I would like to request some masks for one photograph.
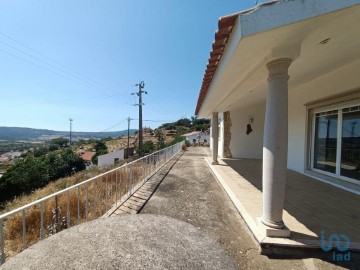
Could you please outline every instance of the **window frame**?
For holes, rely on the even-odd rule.
[[[337,102],[333,101],[329,101],[330,104],[321,106],[313,106],[310,108],[308,108],[309,117],[308,118],[310,130],[308,137],[309,138],[308,149],[308,156],[307,169],[314,172],[332,177],[355,184],[360,185],[360,180],[358,180],[341,175],[341,160],[342,138],[342,131],[343,113],[343,109],[356,106],[360,106],[360,99],[356,98],[351,100]],[[315,139],[315,126],[316,114],[324,112],[330,111],[333,110],[338,110],[337,137],[336,162],[336,168],[335,173],[324,171],[320,169],[314,168],[314,161]]]

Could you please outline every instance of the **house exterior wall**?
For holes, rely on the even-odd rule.
[[[200,136],[200,143],[204,143],[204,141],[205,139],[208,144],[209,142],[209,134],[202,132],[200,134],[201,138]],[[198,134],[191,134],[193,135],[185,136],[187,138],[185,139],[191,142],[189,143],[194,143],[194,139],[197,143],[198,138]]]
[[[334,71],[302,85],[296,89],[292,89],[290,84],[289,91],[289,132],[288,155],[288,168],[300,172],[304,172],[307,149],[307,145],[306,141],[308,128],[307,121],[307,109],[305,105],[310,102],[325,98],[346,92],[351,90],[360,89],[360,79],[357,71],[360,69],[360,60],[358,59],[345,66],[340,67]]]
[[[123,160],[124,158],[124,149],[120,149],[120,150],[103,155],[99,156],[98,157],[98,166],[102,167],[105,166],[110,166],[115,164],[115,159]]]
[[[288,157],[288,168],[303,173],[306,167],[306,156],[308,152],[307,137],[307,133],[309,129],[307,121],[307,109],[306,104],[312,102],[350,91],[356,89],[360,89],[360,78],[356,73],[360,68],[360,60],[357,60],[345,66],[340,67],[335,71],[322,76],[301,85],[300,87],[294,88],[289,87],[289,104]],[[263,148],[263,134],[266,104],[264,100],[262,103],[236,109],[230,111],[232,125],[231,130],[230,150],[234,158],[252,158],[261,159]],[[249,120],[249,116],[252,116],[254,120],[252,127],[253,131],[247,136],[245,132]],[[219,144],[219,156],[221,157],[222,151],[220,149],[223,145],[223,129],[221,129],[219,136],[220,140]]]
[[[303,173],[306,168],[306,156],[308,152],[307,135],[310,123],[307,123],[307,109],[306,104],[317,100],[324,99],[356,89],[360,89],[360,78],[355,72],[360,69],[360,60],[356,60],[350,64],[339,68],[333,72],[317,78],[304,84],[300,87],[292,89],[290,84],[289,91],[289,117],[288,160],[288,168]],[[231,131],[232,137],[230,143],[230,149],[234,158],[262,158],[263,134],[265,111],[265,102],[260,104],[244,107],[230,111],[232,124]],[[250,114],[254,120],[252,126],[253,132],[248,135],[245,133]],[[222,152],[221,148],[223,144],[223,131],[221,128],[219,136],[220,140],[219,146],[219,156]]]
[[[265,102],[259,104],[233,110],[230,111],[232,125],[231,128],[231,135],[230,148],[233,158],[250,158],[261,159],[262,157],[264,127],[265,107]],[[246,129],[249,122],[249,116],[253,117],[253,123],[251,124],[253,131],[248,135],[246,135]]]

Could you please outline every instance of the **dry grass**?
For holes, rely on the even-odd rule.
[[[127,148],[127,137],[125,137],[123,138],[115,139],[110,141],[106,141],[106,145],[108,150],[108,152],[113,152],[123,148]],[[137,137],[135,136],[130,136],[130,141],[129,139],[130,145],[130,147],[134,145],[134,144],[137,140]]]
[[[85,180],[89,179],[107,171],[115,167],[94,167],[90,169],[78,172],[73,175],[69,177],[62,178],[50,183],[44,187],[37,190],[28,195],[24,195],[17,197],[11,201],[10,201],[5,205],[4,209],[0,211],[0,214],[2,214],[10,211],[47,196],[68,187],[72,186]]]
[[[111,172],[77,188],[72,189],[57,196],[46,200],[43,206],[43,234],[45,238],[51,235],[53,231],[59,231],[66,228],[68,221],[71,226],[95,219],[105,214],[120,198],[128,193],[130,186],[129,180],[130,172],[129,166]],[[94,168],[88,171],[78,173],[73,176],[61,179],[50,184],[43,188],[36,191],[29,195],[22,196],[8,203],[3,212],[7,212],[27,204],[41,198],[90,178],[109,170],[109,168]],[[9,217],[4,220],[5,246],[6,258],[11,257],[23,250],[23,213],[20,212]],[[25,213],[26,229],[26,247],[30,246],[40,240],[41,230],[41,204],[36,205],[27,209]],[[132,181],[133,187],[154,170],[154,164],[147,164],[144,161],[133,164]]]

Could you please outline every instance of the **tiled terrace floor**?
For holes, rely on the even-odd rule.
[[[266,238],[258,231],[251,229],[257,227],[256,222],[256,218],[261,216],[262,212],[262,161],[253,159],[227,159],[219,160],[219,165],[210,165],[210,158],[207,158],[207,162],[230,196],[256,237],[261,242],[266,242],[282,244],[304,245],[309,247],[319,247],[320,242],[319,239],[321,230],[325,230],[327,236],[331,233],[346,234],[349,236],[352,248],[360,249],[360,196],[313,179],[302,174],[289,170],[287,172],[287,179],[284,215],[284,221],[292,233],[289,240],[274,239]]]

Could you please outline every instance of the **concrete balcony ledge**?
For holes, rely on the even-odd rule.
[[[219,165],[212,165],[210,156],[204,159],[228,195],[243,218],[254,237],[263,249],[264,253],[266,248],[289,248],[312,249],[320,249],[321,239],[320,240],[321,230],[325,231],[326,237],[333,233],[340,234],[346,234],[350,240],[350,250],[360,251],[360,229],[358,225],[360,221],[360,196],[351,193],[311,178],[305,175],[289,170],[287,172],[287,179],[285,201],[285,207],[283,217],[284,222],[290,231],[290,238],[276,237],[265,237],[265,231],[258,225],[257,218],[262,216],[262,161],[254,159],[219,159]]]
[[[82,269],[200,269],[235,269],[232,261],[221,245],[206,234],[188,223],[172,218],[160,215],[153,215],[126,215],[103,218],[76,226],[52,236],[25,250],[2,265],[0,269]]]

